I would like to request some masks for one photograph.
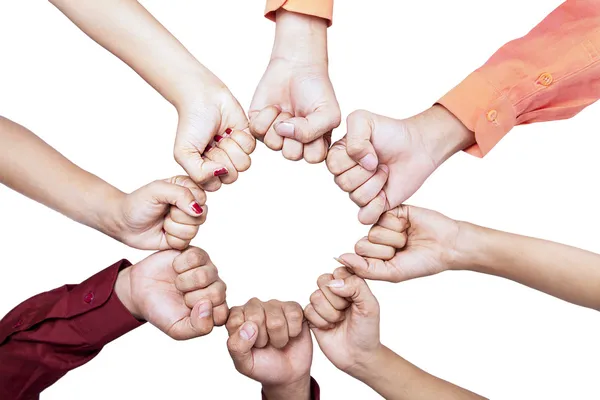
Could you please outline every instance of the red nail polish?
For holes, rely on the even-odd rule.
[[[228,135],[232,133],[232,129],[228,128],[225,130],[225,134],[229,134]]]
[[[216,178],[217,177],[228,174],[228,170],[225,168],[222,168],[215,170],[213,174]]]
[[[191,207],[196,214],[201,215],[203,211],[201,207],[195,202],[193,202],[191,206]]]
[[[220,135],[216,135],[214,138],[214,139],[218,144],[222,139],[223,141],[224,137]]]
[[[205,153],[210,151],[211,149],[212,151],[213,146],[209,145],[207,147],[206,145],[205,152]]]

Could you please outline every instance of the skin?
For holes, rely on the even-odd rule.
[[[339,260],[362,278],[398,282],[435,274],[449,270],[466,270],[494,275],[506,278],[578,305],[600,311],[600,267],[600,255],[577,248],[539,239],[512,234],[453,220],[437,212],[412,206],[401,206],[384,214],[366,237],[360,240],[355,247],[356,254],[343,254]]]
[[[91,38],[127,64],[176,108],[179,118],[174,148],[174,157],[192,179],[208,191],[218,190],[222,184],[230,184],[237,180],[239,174],[250,167],[250,155],[255,147],[254,138],[247,131],[248,123],[244,110],[222,82],[188,52],[186,48],[174,37],[136,0],[109,0],[105,1],[87,0],[80,1],[66,0],[50,0],[53,4]]]
[[[273,300],[263,302],[254,298],[242,306],[233,307],[226,325],[229,335],[227,346],[235,366],[240,373],[262,384],[264,394],[270,400],[311,400],[310,369],[312,362],[312,341],[308,326],[303,320],[302,307],[298,303]]]
[[[0,182],[18,192],[59,212],[76,221],[100,231],[134,248],[148,250],[185,249],[196,235],[200,225],[205,222],[207,213],[205,192],[186,176],[179,176],[153,182],[129,194],[124,193],[96,176],[78,167],[27,129],[7,119],[0,117]]]
[[[450,156],[474,143],[474,134],[470,131],[452,114],[442,106],[436,105],[422,113],[403,120],[399,120],[375,114],[362,110],[354,112],[347,117],[347,134],[330,149],[327,159],[327,165],[339,187],[350,194],[350,199],[360,207],[358,218],[361,223],[369,225],[376,223],[381,214],[398,206],[415,193],[432,173]]]
[[[123,304],[136,319],[148,321],[173,339],[184,340],[206,335],[212,331],[213,327],[225,324],[229,311],[225,298],[226,287],[206,252],[199,248],[191,247],[183,252],[173,250],[158,252],[129,268],[124,269],[119,273],[115,286],[115,292]]]
[[[353,274],[346,268],[338,268],[331,274],[324,274],[317,281],[319,288],[311,297],[310,302],[305,309],[305,316],[321,349],[327,358],[339,369],[368,385],[386,399],[393,400],[483,399],[480,396],[431,375],[416,367],[380,343],[380,311],[378,302],[364,280]]]
[[[275,39],[270,62],[256,90],[249,110],[250,130],[255,137],[263,142],[272,150],[281,151],[286,159],[297,161],[303,158],[310,163],[318,163],[325,160],[331,140],[331,131],[340,125],[341,117],[340,110],[328,72],[327,39],[327,21],[317,17],[295,13],[280,9],[276,15],[277,22]]]

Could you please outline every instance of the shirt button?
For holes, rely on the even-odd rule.
[[[540,75],[537,80],[536,83],[540,84],[544,86],[550,86],[553,82],[553,76],[549,73],[545,72]]]
[[[89,303],[88,304],[92,302],[94,298],[94,296],[93,292],[90,292],[86,294],[83,299],[85,303]]]
[[[498,112],[494,109],[487,111],[486,117],[488,121],[493,123],[496,122],[497,116],[498,116]]]

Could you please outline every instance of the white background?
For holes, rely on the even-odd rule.
[[[600,320],[597,314],[502,279],[465,272],[451,273],[400,284],[371,283],[382,306],[382,342],[410,361],[436,375],[493,399],[600,399],[600,383],[598,379]],[[127,192],[152,181],[182,172],[171,156],[177,115],[173,108],[126,66],[86,37],[48,2],[3,0],[0,4],[0,113],[31,129],[73,161]],[[422,111],[484,61],[502,44],[527,32],[561,2],[510,0],[500,2],[469,0],[440,1],[348,0],[336,1],[334,26],[329,30],[331,74],[344,115],[359,107],[401,119]],[[265,299],[295,300],[305,305],[319,275],[336,267],[332,257],[351,250],[354,243],[368,231],[356,221],[357,208],[334,183],[324,164],[293,163],[259,145],[253,156],[253,165],[235,184],[209,196],[210,217],[193,243],[208,250],[228,285],[229,305],[240,305],[253,296]],[[517,127],[483,160],[460,153],[443,165],[409,203],[434,209],[456,218],[499,229],[549,239],[600,252],[598,237],[600,194],[597,189],[598,105],[593,105],[572,120]],[[44,399],[176,399],[259,398],[259,385],[236,373],[225,348],[226,332],[222,327],[206,338],[175,343],[148,324],[107,346],[95,360],[72,372],[44,393]],[[2,215],[0,234],[0,316],[34,294],[68,283],[77,283],[125,256],[135,263],[146,256],[4,188],[0,188]],[[274,25],[262,18],[263,0],[144,1],[145,6],[206,65],[218,75],[247,108],[270,55]],[[378,399],[369,388],[336,370],[316,349],[312,373],[321,384],[324,399]],[[336,140],[345,133],[345,124],[333,133]]]

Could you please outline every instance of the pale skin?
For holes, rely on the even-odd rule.
[[[474,134],[465,127],[458,119],[441,105],[435,105],[429,109],[415,116],[401,120],[379,115],[362,110],[354,112],[347,117],[347,134],[332,146],[327,157],[327,165],[330,171],[335,177],[336,184],[343,190],[349,193],[351,200],[360,207],[358,218],[361,223],[368,225],[374,224],[381,214],[400,205],[417,191],[425,181],[444,161],[457,152],[475,143]]]
[[[96,176],[78,167],[26,128],[0,116],[0,182],[18,192],[55,210],[78,222],[89,226],[134,248],[148,250],[185,249],[196,235],[200,225],[205,222],[207,213],[205,193],[189,177],[179,176],[153,182],[129,194],[124,193]]]
[[[328,72],[327,37],[327,21],[317,17],[295,13],[280,9],[276,15],[276,33],[270,62],[256,90],[249,111],[251,133],[273,151],[281,151],[286,159],[297,161],[303,159],[310,163],[318,163],[325,160],[330,143],[332,130],[339,126],[341,118],[340,110]]]
[[[386,399],[393,400],[467,400],[484,399],[482,397],[429,374],[410,363],[380,343],[379,331],[380,325],[380,311],[378,302],[363,279],[351,273],[349,269],[344,267],[336,269],[332,274],[324,274],[317,281],[319,289],[312,294],[309,305],[305,306],[305,315],[316,339],[325,356],[339,369],[368,385]]]
[[[128,311],[137,319],[147,321],[172,338],[178,340],[185,340],[209,334],[215,326],[224,325],[228,318],[229,310],[226,301],[226,286],[219,276],[216,268],[205,251],[193,246],[182,252],[172,250],[157,252],[131,267],[120,271],[115,286],[115,292]]]
[[[227,345],[236,369],[242,374],[262,384],[263,391],[268,400],[311,400],[310,373],[313,351],[311,335],[307,324],[303,319],[302,307],[298,303],[273,300],[264,302],[255,298],[248,301],[245,305],[232,308],[226,327],[229,334]]]
[[[397,282],[435,274],[449,270],[466,270],[494,275],[515,281],[571,303],[600,311],[600,255],[573,247],[548,241],[499,231],[451,219],[437,212],[417,207],[403,205],[385,213],[371,229],[368,236],[360,240],[355,247],[356,254],[344,254],[338,259],[356,274],[364,278]]]
[[[53,4],[90,37],[127,64],[176,108],[179,118],[174,149],[175,159],[192,179],[208,191],[218,190],[222,183],[229,184],[237,180],[238,174],[250,168],[250,155],[256,146],[253,136],[245,131],[248,127],[248,121],[243,109],[224,84],[204,66],[140,4],[134,0],[85,0],[81,1],[67,0],[50,0]]]

